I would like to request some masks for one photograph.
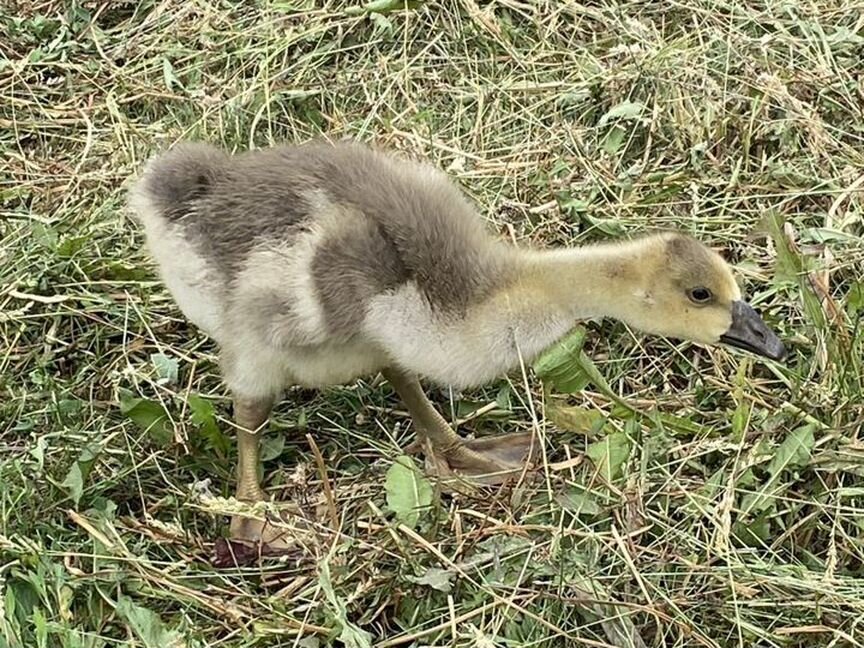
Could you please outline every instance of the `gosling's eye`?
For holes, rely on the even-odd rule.
[[[688,296],[693,303],[700,304],[706,304],[712,300],[713,296],[712,292],[708,288],[702,287],[697,287],[692,289],[688,292]]]

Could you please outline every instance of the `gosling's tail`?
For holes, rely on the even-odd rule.
[[[146,225],[148,220],[156,219],[174,222],[194,213],[195,203],[207,194],[216,180],[225,172],[228,156],[216,147],[200,142],[185,142],[177,145],[170,150],[155,156],[146,165],[142,174],[133,185],[129,193],[129,205],[134,215]]]

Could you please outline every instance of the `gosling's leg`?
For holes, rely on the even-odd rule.
[[[237,425],[237,481],[236,498],[241,501],[252,503],[265,501],[266,497],[262,489],[258,475],[258,469],[260,460],[259,441],[259,432],[268,419],[273,403],[273,399],[252,399],[235,397],[234,401],[235,421]],[[288,546],[281,530],[263,520],[237,515],[232,518],[230,526],[231,540],[247,544],[265,546],[276,551],[282,546]]]
[[[403,400],[418,428],[418,436],[430,443],[437,462],[443,463],[444,467],[484,484],[497,484],[520,474],[526,465],[531,463],[535,444],[532,433],[519,433],[474,440],[465,440],[459,437],[432,405],[424,393],[418,380],[414,377],[396,369],[387,369],[383,374]]]

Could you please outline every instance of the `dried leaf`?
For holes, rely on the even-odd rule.
[[[602,411],[576,406],[568,406],[557,404],[553,401],[546,408],[546,414],[548,419],[559,428],[566,430],[583,433],[596,433],[602,430],[606,417]]]
[[[211,563],[217,569],[248,566],[256,563],[260,558],[273,557],[278,557],[295,553],[299,549],[294,547],[273,547],[267,544],[252,544],[224,538],[218,538],[214,544],[214,553]]]

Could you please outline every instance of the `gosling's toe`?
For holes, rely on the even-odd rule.
[[[250,565],[265,557],[277,557],[286,555],[298,550],[299,546],[297,539],[287,524],[264,519],[236,515],[231,518],[229,539],[220,538],[216,542],[213,563],[215,567],[228,567]]]
[[[517,433],[464,441],[445,449],[432,449],[426,454],[432,471],[442,477],[457,477],[474,484],[483,485],[497,485],[512,480],[516,480],[532,471],[534,466],[538,449],[538,443],[534,435],[529,433]]]

